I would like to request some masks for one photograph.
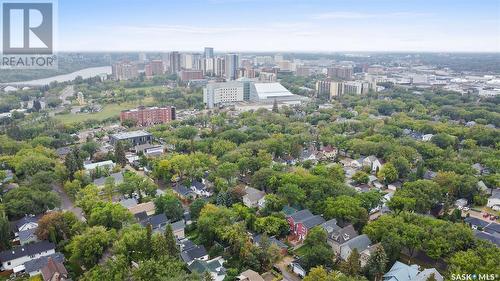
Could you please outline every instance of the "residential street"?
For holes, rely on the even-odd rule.
[[[283,258],[283,260],[276,264],[276,267],[278,267],[283,275],[284,281],[301,281],[301,279],[296,275],[290,272],[287,266],[289,264],[293,261],[293,258],[289,256],[287,256]]]
[[[53,184],[53,191],[54,191],[59,194],[59,195],[61,199],[61,209],[66,211],[70,211],[74,213],[77,217],[77,218],[81,220],[84,219],[83,215],[82,210],[74,205],[74,204],[59,184]]]

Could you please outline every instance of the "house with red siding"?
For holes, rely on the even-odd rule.
[[[290,232],[295,235],[298,236],[299,240],[304,240],[310,230],[314,227],[322,224],[325,222],[324,218],[318,215],[314,215],[307,209],[298,211],[287,216],[287,220],[290,226]]]

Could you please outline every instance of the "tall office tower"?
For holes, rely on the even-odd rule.
[[[311,68],[306,66],[300,66],[296,68],[296,76],[307,77],[311,75]]]
[[[225,75],[225,63],[226,65],[225,59],[221,57],[217,57],[215,61],[215,74],[217,77],[221,77]]]
[[[225,78],[228,80],[236,80],[238,77],[239,60],[239,56],[236,54],[228,54],[226,55],[225,64]]]
[[[197,53],[192,55],[192,69],[197,70],[203,70],[203,58],[201,54]]]
[[[171,74],[175,74],[181,70],[181,55],[179,52],[175,51],[173,52],[171,52],[169,58],[170,56],[170,64],[169,71]]]
[[[153,60],[150,62],[151,68],[151,74],[154,75],[160,75],[164,73],[164,69],[163,62],[162,60]]]
[[[215,58],[206,58],[202,59],[202,68],[204,75],[212,76],[215,75],[215,68],[216,64],[215,62]]]
[[[127,62],[119,62],[121,63],[116,63],[112,65],[112,75],[115,80],[127,80],[132,79],[138,77],[138,70],[137,65]]]
[[[336,78],[346,80],[351,80],[353,75],[353,68],[349,66],[334,66],[336,67],[331,67],[327,68],[327,75],[332,78]]]
[[[204,58],[206,59],[213,58],[214,56],[214,48],[210,47],[205,47],[204,50]]]
[[[142,63],[146,61],[147,59],[147,57],[145,53],[139,53],[138,57],[138,61]]]
[[[193,55],[191,54],[182,54],[181,57],[181,68],[184,69],[192,69],[193,67]]]
[[[343,95],[343,92],[344,86],[342,82],[337,82],[325,80],[321,80],[316,82],[316,92],[318,97],[323,97],[331,99]]]

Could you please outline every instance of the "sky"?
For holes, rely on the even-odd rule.
[[[216,52],[233,51],[245,52],[290,51],[319,52],[358,51],[465,52],[500,52],[500,0],[180,0],[58,0],[58,50],[63,51],[200,51],[206,46],[214,47]]]

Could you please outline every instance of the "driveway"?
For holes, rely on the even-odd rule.
[[[280,269],[284,281],[300,281],[303,280],[289,270],[288,265],[293,261],[293,257],[289,256],[285,256],[280,262],[275,265],[278,269]]]
[[[84,218],[83,215],[82,210],[78,207],[75,206],[73,202],[62,188],[62,186],[58,184],[54,184],[52,185],[53,191],[57,193],[61,199],[61,209],[65,211],[69,211],[75,214],[80,221]]]

